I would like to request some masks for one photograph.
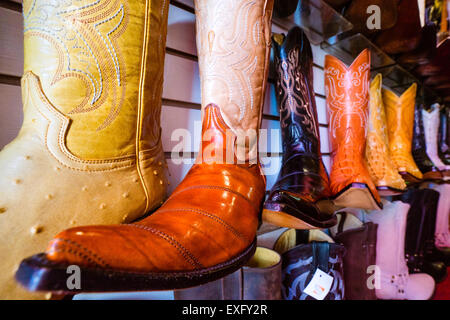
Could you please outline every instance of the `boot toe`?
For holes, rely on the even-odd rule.
[[[420,273],[416,274],[410,274],[408,282],[406,289],[406,300],[429,300],[432,296],[434,292],[435,288],[435,282],[433,278],[429,275],[424,273]]]

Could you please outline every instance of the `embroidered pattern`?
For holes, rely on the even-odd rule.
[[[97,130],[101,130],[107,127],[119,114],[124,99],[125,91],[124,79],[125,75],[125,66],[121,65],[122,55],[116,40],[125,30],[128,21],[126,4],[118,0],[97,0],[88,2],[80,0],[65,0],[43,1],[34,0],[28,8],[24,7],[24,27],[25,37],[40,37],[51,43],[56,49],[58,53],[58,64],[57,71],[53,76],[51,83],[53,85],[66,78],[75,77],[84,82],[86,87],[86,99],[69,111],[69,114],[85,113],[100,108],[105,102],[109,95],[113,105],[107,105],[110,109],[106,119],[98,126]]]

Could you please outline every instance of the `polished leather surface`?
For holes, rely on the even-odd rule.
[[[406,184],[397,171],[391,159],[389,151],[386,123],[386,119],[385,108],[383,103],[381,91],[382,85],[382,75],[378,74],[370,84],[369,119],[365,155],[368,169],[371,177],[374,183],[377,187],[384,186],[390,187],[395,189],[402,190],[406,188]]]
[[[448,58],[450,54],[450,38],[448,38],[438,44],[435,55],[431,62],[417,67],[414,71],[421,76],[432,76],[441,74],[442,75],[449,75],[448,71],[450,70],[450,61]]]
[[[131,271],[162,272],[202,270],[229,261],[249,247],[256,237],[258,220],[265,192],[265,180],[257,158],[252,158],[250,152],[255,147],[251,144],[243,158],[247,160],[237,164],[238,138],[239,129],[259,129],[270,45],[270,24],[273,1],[257,1],[237,0],[222,2],[196,0],[198,46],[203,106],[202,110],[203,132],[201,149],[197,161],[163,206],[150,216],[134,224],[102,227],[98,226],[69,229],[56,236],[47,249],[47,259],[71,264],[86,265]],[[232,151],[233,163],[225,163],[226,151]],[[89,259],[78,256],[80,248],[89,253]],[[242,82],[232,81],[233,77],[241,78]],[[229,90],[225,90],[224,85],[228,80]],[[246,92],[242,97],[240,88]],[[233,142],[233,147],[226,142]]]
[[[333,282],[330,291],[327,295],[324,300],[343,300],[345,296],[343,258],[346,253],[346,249],[342,245],[338,244],[318,241],[314,241],[306,244],[300,244],[282,254],[282,296],[284,300],[316,300],[303,292],[311,280],[314,274],[318,268],[333,277]]]
[[[370,35],[379,31],[391,28],[396,24],[397,20],[397,0],[359,0],[355,1],[352,1],[346,9],[344,15],[346,19],[350,21],[353,25],[353,31],[365,34],[366,35]],[[380,17],[381,21],[381,29],[367,29],[368,7],[372,5],[375,5],[381,8],[381,15]]]
[[[450,166],[444,164],[440,158],[438,152],[438,137],[440,118],[440,104],[432,104],[430,111],[423,109],[422,112],[426,145],[426,152],[429,157],[438,168],[438,169],[443,171],[450,170]]]
[[[405,255],[407,259],[408,267],[411,273],[425,272],[430,274],[438,282],[444,280],[446,275],[446,266],[432,255],[435,248],[434,238],[435,234],[436,219],[438,203],[440,195],[437,191],[430,189],[422,189],[420,190],[411,190],[401,198],[403,202],[410,204],[410,208],[408,212],[405,241]]]
[[[338,232],[334,238],[337,243],[341,243],[346,249],[346,254],[343,259],[344,265],[345,298],[348,300],[376,300],[375,290],[367,287],[368,267],[376,264],[377,225],[371,222],[365,223],[362,227],[354,228],[347,230],[343,230],[343,226],[347,213],[343,212],[338,228]]]
[[[418,168],[412,156],[412,141],[413,135],[414,113],[417,84],[413,83],[400,97],[391,91],[386,89],[382,89],[383,101],[385,106],[389,141],[390,154],[395,166],[399,172],[406,172],[419,179],[423,178],[422,172]]]
[[[380,33],[375,40],[377,45],[385,52],[389,54],[397,54],[411,51],[417,48],[420,42],[421,32],[421,26],[419,9],[417,1],[403,0],[398,0],[397,17],[397,22],[393,27],[385,30]],[[383,7],[382,10],[386,10]]]
[[[414,160],[421,172],[425,173],[432,172],[439,172],[439,170],[431,160],[427,154],[426,149],[427,147],[425,139],[425,134],[424,130],[423,121],[422,111],[424,107],[422,104],[417,104],[414,113],[414,129],[412,145],[412,154]]]
[[[322,214],[315,205],[316,201],[329,197],[330,193],[328,175],[325,170],[320,152],[320,145],[319,128],[313,83],[313,60],[311,46],[305,34],[298,26],[289,31],[282,44],[273,39],[274,60],[277,71],[276,86],[277,102],[280,108],[280,125],[282,133],[283,153],[281,170],[265,204],[266,209],[277,211],[282,210],[314,226],[323,227],[323,223],[333,218],[328,214]]]
[[[364,154],[366,146],[366,138],[367,122],[369,114],[369,84],[370,62],[370,51],[365,48],[349,67],[335,57],[329,55],[325,56],[325,88],[327,109],[329,121],[329,136],[332,166],[330,174],[331,190],[335,195],[352,183],[363,183],[367,185],[378,203],[380,198],[371,179],[364,160]]]
[[[71,1],[53,1],[51,6],[47,1],[24,1],[25,47],[25,71],[22,80],[22,94],[24,109],[24,122],[18,137],[0,152],[0,236],[3,240],[0,244],[0,298],[7,299],[44,298],[43,294],[28,294],[14,282],[14,274],[21,260],[44,249],[54,235],[66,228],[91,224],[114,224],[133,221],[161,204],[166,196],[166,166],[160,139],[160,127],[159,122],[168,1],[126,2],[97,1],[88,8],[82,8],[93,1],[77,1],[71,6]],[[147,88],[153,90],[154,97],[147,97]],[[118,55],[114,58],[109,55],[108,49]],[[148,67],[141,68],[141,62],[147,61]],[[111,30],[109,41],[107,36]]]
[[[200,286],[175,291],[174,296],[175,300],[281,300],[281,256],[273,250],[258,247],[252,259],[243,267],[234,273],[215,281],[210,282]]]
[[[450,165],[450,107],[447,106],[442,109],[440,113],[440,120],[438,140],[439,146],[438,152],[441,159],[446,165]]]
[[[411,68],[419,64],[420,65],[425,64],[430,62],[436,53],[437,39],[437,29],[436,25],[432,22],[428,22],[422,27],[421,32],[421,39],[416,49],[412,51],[404,53],[399,57],[398,62],[404,66]]]

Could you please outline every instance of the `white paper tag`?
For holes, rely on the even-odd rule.
[[[304,293],[318,300],[323,300],[327,295],[331,288],[334,278],[318,268],[315,273],[311,280],[307,286],[304,290]]]

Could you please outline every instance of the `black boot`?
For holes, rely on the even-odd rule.
[[[325,170],[320,152],[320,143],[319,130],[313,85],[313,62],[311,46],[304,32],[300,28],[296,27],[289,31],[288,35],[275,35],[273,40],[274,60],[277,76],[276,83],[277,101],[280,108],[280,123],[282,132],[283,150],[282,167],[277,180],[271,191],[267,200],[264,205],[263,220],[279,226],[300,229],[327,228],[332,226],[337,222],[332,203],[329,199],[330,193],[328,176]]]
[[[450,125],[449,127],[450,119],[450,107],[446,106],[441,110],[440,115],[439,141],[439,149],[438,147],[439,156],[445,165],[450,165]]]

